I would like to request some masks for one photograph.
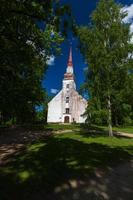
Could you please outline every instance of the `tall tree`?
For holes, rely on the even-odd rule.
[[[133,52],[133,46],[130,41],[131,41],[132,34],[130,32],[129,24],[124,24],[123,19],[128,14],[121,11],[122,6],[114,2],[114,0],[100,0],[95,11],[93,13],[91,17],[91,23],[86,27],[80,27],[78,30],[78,34],[80,41],[82,51],[88,64],[87,88],[88,88],[90,95],[90,102],[96,105],[97,110],[104,109],[108,111],[107,119],[108,123],[109,131],[109,135],[113,137],[112,126],[112,109],[117,107],[116,103],[119,98],[122,98],[121,94],[124,88],[125,89],[128,76],[131,57],[129,57]],[[88,110],[90,110],[89,105],[88,103]],[[90,115],[90,113],[87,114]]]
[[[44,100],[45,95],[42,89],[41,84],[43,78],[47,67],[47,61],[51,55],[59,53],[59,48],[63,38],[60,33],[60,31],[63,31],[63,20],[65,19],[64,15],[70,15],[70,9],[66,6],[60,6],[59,1],[49,0],[1,0],[0,13],[1,13],[0,26],[0,111],[1,119],[6,120],[11,118],[15,118],[19,122],[30,121],[34,117],[35,109],[35,105],[37,105]]]

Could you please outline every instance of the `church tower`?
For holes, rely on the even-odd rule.
[[[74,88],[76,91],[76,85],[74,79],[74,72],[73,68],[72,53],[72,48],[70,48],[69,57],[67,66],[66,71],[65,75],[64,73],[63,86],[64,90],[67,86],[68,89],[70,86],[70,88]]]
[[[69,55],[68,60],[67,68],[66,69],[66,73],[64,74],[64,78],[62,84],[62,90],[49,102],[48,107],[48,116],[47,121],[50,123],[74,123],[72,122],[80,123],[84,123],[86,118],[82,116],[84,113],[87,106],[87,102],[81,95],[80,96],[76,90],[75,78],[74,73],[73,65],[72,52],[72,47],[70,47]]]
[[[62,97],[63,95],[62,101],[63,109],[62,107],[63,111],[63,114],[64,122],[68,123],[73,121],[74,123],[74,117],[72,115],[73,102],[72,99],[73,91],[76,91],[76,86],[74,78],[75,78],[74,75],[73,65],[72,54],[72,47],[70,47],[69,58],[68,57],[68,62],[66,70],[66,73],[64,74],[63,85],[63,90]],[[64,102],[63,100],[64,98]]]

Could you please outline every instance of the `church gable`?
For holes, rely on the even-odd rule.
[[[62,110],[61,106],[62,100],[62,91],[61,91],[49,102],[48,107],[48,112],[47,121],[51,123],[61,123],[62,121],[62,116],[61,118],[62,114]]]
[[[62,90],[54,97],[53,98],[48,104],[54,103],[55,101],[59,101],[61,97],[62,91]]]

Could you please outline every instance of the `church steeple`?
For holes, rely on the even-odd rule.
[[[68,61],[67,65],[66,72],[64,75],[63,84],[63,88],[66,88],[66,84],[71,85],[70,88],[75,88],[76,90],[75,80],[73,79],[75,79],[73,70],[73,66],[72,51],[72,47],[70,47]]]
[[[70,47],[69,55],[68,60],[66,71],[66,73],[64,75],[64,80],[74,80],[73,66],[72,53],[72,47]]]
[[[72,47],[70,47],[69,56],[67,67],[67,69],[66,73],[71,74],[73,74],[73,67],[72,54]]]
[[[68,65],[66,66],[70,67],[73,67],[72,54],[72,47],[70,47],[69,57],[68,61]]]

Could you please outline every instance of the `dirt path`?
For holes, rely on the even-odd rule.
[[[126,133],[122,132],[114,132],[115,135],[120,136],[131,138],[133,138],[133,134]]]
[[[61,186],[56,188],[55,191],[58,197],[58,199],[63,200],[115,200],[132,200],[133,194],[132,185],[133,187],[133,162],[126,162],[126,163],[119,165],[118,166],[105,171],[101,169],[96,169],[93,176],[91,177],[86,178],[86,180],[79,180],[81,179],[75,180],[77,179],[70,180],[66,183],[65,183]]]
[[[33,142],[38,140],[40,139],[44,139],[52,134],[50,131],[31,131],[20,129],[8,129],[0,132],[0,165],[4,165],[11,161],[11,160],[13,156],[14,155],[20,152],[25,149],[26,145]]]
[[[68,133],[80,132],[80,129],[72,129],[74,130],[70,129],[65,129],[67,130],[59,130],[54,132],[55,134],[59,134]],[[131,138],[133,138],[133,134],[122,132],[114,132],[114,135],[119,136]],[[100,131],[101,133],[103,132],[101,131]]]

